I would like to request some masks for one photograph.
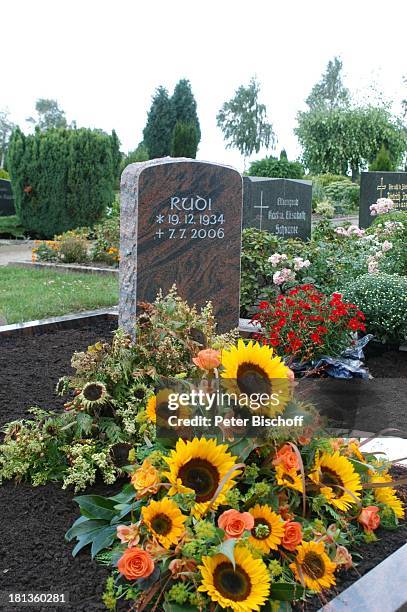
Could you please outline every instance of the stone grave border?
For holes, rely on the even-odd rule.
[[[54,270],[58,272],[69,273],[75,272],[78,273],[98,274],[107,275],[118,275],[120,269],[116,268],[105,268],[94,266],[86,266],[78,264],[65,264],[41,262],[17,261],[7,263],[7,267],[12,267],[30,269],[30,268]]]
[[[380,610],[380,612],[395,612],[403,609],[407,601],[407,582],[402,576],[400,570],[407,565],[407,544],[405,544],[355,582],[336,597],[321,608],[318,612],[344,612],[350,610],[357,612]]]
[[[40,334],[44,332],[50,332],[62,329],[71,329],[78,328],[93,321],[114,320],[118,322],[118,305],[107,309],[99,309],[70,314],[57,317],[52,317],[40,320],[36,320],[20,323],[0,326],[0,337],[15,336],[27,336]],[[239,319],[239,329],[242,337],[246,337],[255,331],[255,327],[251,324],[249,319]]]

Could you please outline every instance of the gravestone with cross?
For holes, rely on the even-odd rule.
[[[312,185],[311,181],[287,179],[254,177],[245,177],[244,180],[243,215],[243,228],[253,227],[261,230],[265,230],[285,238],[299,238],[303,240],[309,239],[311,234],[311,213]]]
[[[370,212],[370,206],[376,202],[378,198],[390,198],[394,202],[396,210],[407,211],[407,172],[361,172],[360,198],[359,215],[359,223],[360,227],[365,228],[369,227],[374,218]]]
[[[0,179],[0,216],[6,216],[15,215],[16,213],[14,205],[14,201],[12,192],[11,187],[11,182],[8,180]]]
[[[191,304],[202,306],[208,301],[212,301],[219,331],[230,330],[238,325],[239,318],[241,234],[242,194],[242,176],[230,167],[183,158],[163,158],[129,165],[123,173],[121,184],[120,297],[119,314],[121,326],[131,332],[133,328],[138,302],[153,302],[160,288],[165,294],[176,283],[179,295]]]

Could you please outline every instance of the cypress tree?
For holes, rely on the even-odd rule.
[[[175,122],[175,117],[172,102],[168,95],[167,89],[161,86],[156,91],[147,118],[147,123],[143,132],[144,142],[148,150],[150,159],[167,156],[170,155],[171,149],[172,139]]]
[[[171,100],[173,105],[175,116],[175,121],[186,124],[192,123],[196,127],[197,141],[197,147],[201,139],[201,133],[199,121],[197,113],[197,106],[191,87],[189,80],[185,79],[181,79],[175,87],[173,95]]]
[[[173,140],[171,154],[172,157],[186,157],[195,159],[198,145],[198,136],[196,126],[192,123],[177,122],[177,123],[174,129]]]
[[[43,238],[51,238],[55,235],[82,226],[91,226],[102,217],[106,208],[113,201],[117,172],[118,140],[100,130],[55,128],[42,132],[38,128],[33,135],[25,136],[20,130],[16,130],[11,138],[8,159],[10,174],[17,212],[22,225],[30,234]]]

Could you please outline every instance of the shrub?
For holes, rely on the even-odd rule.
[[[329,183],[324,189],[325,194],[335,207],[339,208],[345,211],[349,211],[357,207],[359,202],[360,187],[348,179],[346,180],[342,180]]]
[[[1,168],[0,169],[0,179],[9,180],[9,174],[5,169]]]
[[[264,343],[275,347],[278,354],[288,358],[292,361],[307,362],[323,355],[336,357],[351,344],[353,332],[360,330],[365,332],[364,315],[355,305],[342,300],[342,294],[334,293],[332,297],[317,291],[313,286],[308,284],[299,286],[293,289],[286,295],[280,295],[275,301],[270,303],[265,301],[260,303],[260,311],[252,318],[260,324],[263,330],[259,337]]]
[[[65,263],[85,263],[88,259],[88,248],[89,244],[87,240],[79,236],[70,236],[64,235],[59,244],[59,258]]]
[[[301,163],[296,161],[291,162],[284,158],[284,157],[280,159],[270,156],[260,160],[256,161],[251,164],[247,174],[251,176],[278,178],[302,179],[304,176],[304,169]]]
[[[335,208],[332,203],[328,200],[324,200],[317,203],[315,209],[315,213],[322,216],[326,218],[333,218],[335,213]]]
[[[113,200],[119,162],[117,137],[108,135],[99,130],[81,129],[61,129],[49,129],[44,132],[36,131],[33,135],[25,136],[18,128],[14,132],[10,142],[8,154],[8,163],[15,199],[16,210],[22,224],[29,233],[46,238],[80,226],[92,225],[102,217],[107,207]]]
[[[379,273],[362,275],[349,285],[345,292],[345,296],[357,304],[365,314],[367,331],[374,334],[381,341],[399,342],[407,339],[407,322],[406,318],[407,306],[407,278],[394,274]]]
[[[103,222],[97,225],[94,230],[95,238],[91,256],[94,261],[101,261],[113,265],[117,265],[119,258],[120,234],[120,219],[118,215],[115,214],[110,217],[103,220]]]

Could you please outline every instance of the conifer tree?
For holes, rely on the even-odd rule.
[[[198,136],[196,126],[192,123],[177,122],[174,130],[171,154],[172,157],[186,157],[194,159],[196,158],[198,143]]]
[[[171,153],[172,140],[175,123],[175,116],[172,102],[168,95],[168,91],[161,85],[156,91],[148,114],[147,123],[143,132],[144,142],[148,150],[150,159],[167,156]]]
[[[197,106],[191,87],[189,80],[185,79],[181,79],[175,87],[172,98],[172,102],[174,110],[176,123],[181,122],[179,123],[187,124],[191,123],[195,126],[197,137],[198,145],[201,139],[201,134],[200,125],[197,113]]]

